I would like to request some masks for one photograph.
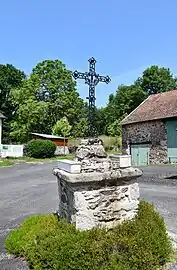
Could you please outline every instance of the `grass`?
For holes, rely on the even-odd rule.
[[[16,161],[32,162],[42,162],[55,161],[65,159],[72,160],[74,157],[74,155],[70,154],[69,155],[63,156],[57,156],[50,158],[38,158],[40,159],[29,157],[27,157],[23,156],[25,157],[13,158],[9,158],[6,160],[10,161],[13,161],[18,162]]]
[[[57,156],[50,158],[38,158],[40,159],[25,156],[23,157],[12,158],[12,157],[0,159],[0,167],[10,166],[14,165],[18,163],[24,162],[31,163],[49,162],[60,160],[66,159],[71,160],[73,160],[75,156],[74,154],[69,154],[64,156]],[[107,154],[120,154],[120,152],[119,151],[109,150],[111,151],[106,151]]]
[[[14,165],[21,162],[26,162],[30,163],[31,161],[31,163],[36,162],[34,163],[43,162],[49,162],[65,159],[72,160],[74,157],[74,155],[68,155],[64,156],[58,156],[50,158],[39,159],[28,157],[27,157],[9,158],[11,157],[7,158],[0,159],[0,167],[5,167]]]
[[[14,162],[6,159],[4,160],[0,159],[0,167],[6,167],[14,165]]]
[[[121,151],[109,150],[105,152],[108,154],[121,154]]]

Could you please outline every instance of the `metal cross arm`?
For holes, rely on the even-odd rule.
[[[98,82],[105,82],[107,85],[111,80],[109,76],[102,76],[98,75],[96,76],[98,80]]]
[[[89,71],[87,72],[78,72],[77,70],[72,73],[74,79],[83,79],[85,80],[85,84],[88,84],[89,86],[89,98],[88,96],[89,102],[89,121],[88,136],[89,136],[93,137],[97,135],[96,129],[95,112],[95,99],[96,101],[95,94],[95,87],[99,82],[103,82],[107,84],[111,81],[110,77],[108,76],[101,76],[95,72],[95,68],[96,60],[92,57],[88,60],[89,64]]]
[[[73,75],[74,79],[86,79],[87,76],[88,78],[87,72],[84,73],[80,72],[79,73],[76,69],[76,71],[74,71],[72,75]]]

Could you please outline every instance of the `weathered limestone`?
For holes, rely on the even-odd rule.
[[[63,164],[59,163],[59,168],[53,170],[53,174],[57,176],[58,182],[59,204],[59,216],[66,218],[70,222],[75,224],[77,228],[83,230],[92,228],[96,226],[104,226],[108,228],[112,228],[124,220],[132,219],[136,216],[139,200],[139,187],[136,178],[142,175],[142,172],[138,169],[130,167],[129,160],[128,158],[125,163],[122,160],[123,168],[120,168],[120,164],[121,156],[116,156],[114,155],[110,157],[106,155],[101,140],[95,140],[83,141],[76,154],[76,161],[71,162],[63,161]],[[72,169],[68,167],[76,165],[78,170],[80,164],[80,171],[72,173]],[[66,162],[66,167],[64,164]]]
[[[70,173],[80,173],[81,169],[81,164],[82,163],[71,160],[67,160],[63,159],[65,160],[60,160],[58,163],[58,168],[59,166],[60,170],[66,171]]]
[[[111,160],[111,164],[112,164],[111,168],[114,169],[124,168],[131,167],[131,155],[109,155],[109,157]]]
[[[105,153],[103,145],[103,142],[99,139],[95,138],[97,139],[83,140],[82,140],[76,152],[76,161],[80,161],[81,163],[81,172],[94,172],[92,171],[103,172],[109,170],[111,165],[106,153]]]

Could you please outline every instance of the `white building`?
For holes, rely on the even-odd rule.
[[[4,115],[0,113],[0,146],[2,143],[2,128],[3,122],[2,124],[3,120],[4,118],[5,120],[5,116]]]

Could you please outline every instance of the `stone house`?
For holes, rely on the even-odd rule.
[[[177,162],[177,90],[156,94],[150,96],[144,101],[133,111],[121,121],[122,131],[122,154],[131,154],[132,158],[132,165],[140,165],[155,164],[173,162]]]

